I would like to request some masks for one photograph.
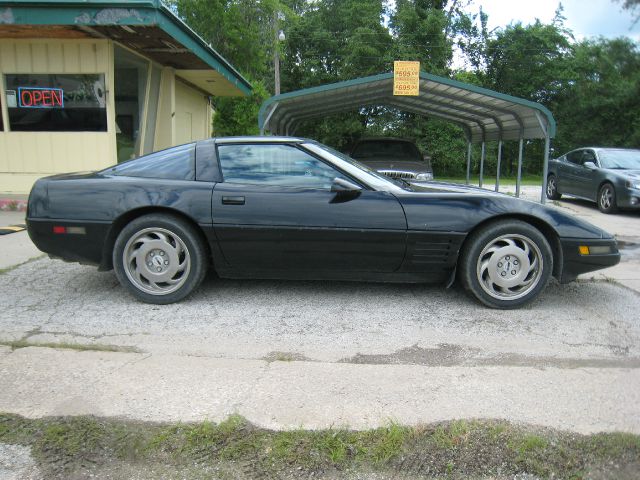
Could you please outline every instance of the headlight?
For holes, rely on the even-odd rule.
[[[416,175],[415,180],[420,181],[424,181],[433,180],[433,173],[429,172],[425,172],[427,173],[420,173]]]
[[[625,183],[627,188],[640,189],[640,181],[636,180],[627,180]]]

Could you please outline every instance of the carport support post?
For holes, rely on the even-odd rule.
[[[472,147],[472,142],[468,140],[467,159],[466,182],[467,186],[470,182],[470,169],[471,165]]]
[[[479,187],[482,188],[483,186],[483,173],[484,165],[486,150],[486,143],[483,139],[481,150],[480,173],[479,171]]]
[[[499,191],[500,175],[501,162],[502,154],[502,149],[503,143],[502,139],[500,139],[498,145],[497,166],[496,178],[495,191],[497,192]]]
[[[516,189],[516,197],[520,196],[521,177],[522,171],[523,152],[524,144],[524,138],[521,136],[519,140],[518,166],[517,168]]]
[[[550,144],[550,138],[548,132],[545,137],[544,157],[543,172],[543,176],[541,198],[541,204],[546,204],[546,191],[547,185],[548,167]]]

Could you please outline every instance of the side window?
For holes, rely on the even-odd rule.
[[[332,167],[291,145],[267,144],[254,144],[252,145],[219,145],[218,150],[220,164],[225,182],[262,185],[297,187],[329,190],[335,177],[347,179]]]
[[[170,148],[135,159],[121,163],[103,171],[104,174],[136,177],[181,180],[195,180],[195,143]]]
[[[573,151],[567,154],[566,157],[569,162],[575,164],[580,165],[582,164],[583,150],[576,150],[578,151]]]
[[[582,160],[582,163],[589,162],[593,162],[591,163],[597,164],[597,162],[595,154],[592,150],[585,150],[584,153]]]

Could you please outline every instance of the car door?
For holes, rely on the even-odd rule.
[[[596,196],[596,191],[598,187],[597,182],[597,172],[598,162],[595,151],[591,149],[585,149],[582,156],[581,167],[576,173],[577,188],[580,196],[588,199],[595,200]],[[584,166],[588,161],[594,164],[596,168]]]
[[[572,195],[580,195],[580,187],[581,179],[580,175],[582,168],[582,163],[583,149],[568,152],[565,156],[565,160],[560,167],[560,173],[558,181],[558,188],[561,193]]]
[[[218,145],[218,157],[225,180],[214,187],[212,199],[212,214],[214,230],[228,267],[239,272],[264,272],[278,274],[309,272],[316,273],[341,271],[352,272],[393,272],[399,268],[404,257],[406,242],[406,219],[401,205],[393,195],[364,188],[358,193],[342,194],[330,191],[334,178],[354,180],[297,145],[278,143],[240,143]]]

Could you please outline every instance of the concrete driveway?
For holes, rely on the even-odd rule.
[[[30,416],[91,414],[147,420],[219,420],[238,412],[259,425],[276,428],[348,426],[361,429],[395,421],[412,424],[459,418],[498,418],[584,432],[620,430],[640,433],[640,294],[613,282],[587,280],[563,286],[554,283],[528,308],[507,312],[484,309],[457,288],[447,290],[439,286],[320,282],[232,281],[209,277],[197,293],[177,305],[155,306],[137,303],[123,291],[112,272],[100,273],[93,268],[42,258],[0,275],[3,308],[0,312],[0,341],[23,340],[25,344],[64,343],[117,351],[0,347],[0,410]],[[607,222],[630,238],[635,236],[639,217],[606,217]],[[563,202],[558,208],[589,209],[585,205]]]

